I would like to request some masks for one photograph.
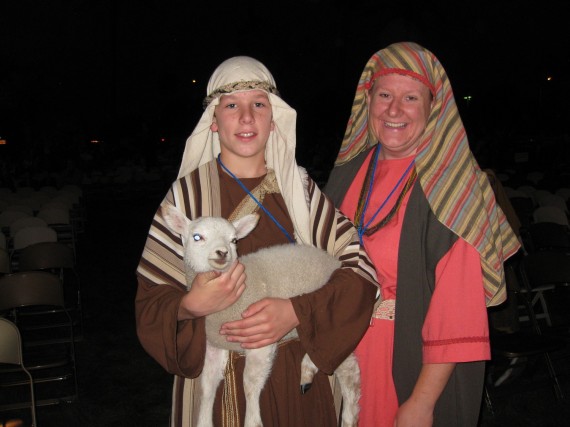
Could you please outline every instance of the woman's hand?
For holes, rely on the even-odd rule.
[[[186,295],[182,298],[178,311],[178,320],[186,320],[204,316],[216,312],[223,310],[237,301],[245,289],[245,268],[241,263],[235,262],[225,273],[211,272],[197,274],[193,281],[190,289]]]
[[[448,381],[455,368],[455,363],[444,363],[436,364],[432,363],[423,365],[411,396],[399,408],[395,418],[394,427],[431,427],[433,424],[433,412],[436,404]]]
[[[241,343],[242,348],[247,349],[254,349],[266,346],[278,341],[290,331],[294,328],[299,325],[299,321],[295,313],[290,299],[270,298],[265,298],[251,305],[241,314],[244,319],[225,323],[220,330],[220,334],[225,335],[228,341]]]
[[[395,418],[394,427],[431,427],[433,424],[433,414],[434,406],[426,405],[418,401],[413,401],[409,399],[400,406]]]

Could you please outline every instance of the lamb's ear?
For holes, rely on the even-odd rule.
[[[171,231],[178,233],[183,236],[185,236],[187,232],[189,226],[191,222],[185,215],[182,211],[173,205],[169,204],[165,204],[161,206],[161,211],[164,219],[167,225]]]
[[[249,214],[233,222],[237,234],[237,238],[240,239],[246,236],[254,229],[258,222],[259,218],[259,214]]]

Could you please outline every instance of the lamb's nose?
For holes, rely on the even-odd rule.
[[[216,249],[216,253],[220,259],[225,259],[227,256],[229,251],[225,250],[218,249],[217,251]]]

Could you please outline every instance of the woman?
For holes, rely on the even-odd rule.
[[[496,203],[487,179],[472,156],[447,75],[436,57],[418,44],[405,42],[391,45],[372,56],[361,75],[344,139],[326,188],[327,192],[344,213],[355,222],[361,239],[376,268],[383,301],[374,312],[370,326],[356,351],[362,374],[362,388],[360,426],[474,426],[477,422],[482,393],[485,360],[490,358],[486,305],[497,305],[505,299],[503,261],[518,250],[518,242]]]
[[[295,160],[295,134],[296,112],[279,97],[272,75],[263,64],[249,57],[233,57],[224,62],[215,70],[208,83],[204,114],[186,144],[179,175],[163,202],[177,205],[191,219],[201,216],[220,216],[236,218],[255,211],[262,215],[252,234],[238,242],[238,252],[243,255],[264,247],[290,242],[309,244],[322,248],[343,261],[342,267],[334,272],[328,283],[318,291],[286,300],[267,298],[252,305],[242,314],[243,319],[227,323],[220,332],[230,341],[240,342],[244,349],[258,348],[277,341],[293,328],[297,328],[299,339],[281,343],[271,374],[260,397],[262,421],[266,425],[299,426],[334,426],[337,418],[328,377],[356,346],[368,324],[377,290],[374,270],[358,239],[356,231],[348,219],[339,213]],[[137,333],[143,346],[168,372],[175,374],[171,426],[189,426],[195,423],[191,402],[199,402],[198,382],[190,380],[200,375],[205,355],[204,316],[225,308],[239,298],[247,281],[243,266],[238,263],[229,271],[220,275],[205,273],[198,276],[187,290],[185,282],[181,238],[167,231],[159,208],[155,215],[137,272],[139,284],[136,300]],[[245,410],[242,380],[245,358],[233,352],[226,370],[224,385],[218,389],[213,417],[215,425],[242,426]],[[300,364],[307,352],[320,370],[309,392],[300,394]]]

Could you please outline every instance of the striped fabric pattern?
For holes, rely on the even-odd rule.
[[[265,155],[267,168],[274,171],[279,189],[292,221],[297,242],[316,246],[341,259],[343,269],[353,271],[373,283],[377,282],[374,266],[359,243],[357,232],[349,220],[338,212],[332,203],[318,188],[303,168],[298,167],[295,157],[296,139],[296,112],[270,88],[275,88],[275,81],[265,66],[255,59],[241,56],[228,59],[218,66],[209,80],[207,93],[220,95],[230,88],[237,90],[252,90],[251,82],[255,82],[255,89],[267,90],[272,109],[274,128],[267,141]],[[219,102],[219,96],[214,96],[186,143],[178,176],[163,202],[178,206],[191,220],[201,216],[221,216],[220,183],[216,161],[221,149],[217,132],[212,132],[211,126],[216,106]],[[168,230],[159,208],[153,219],[143,253],[136,274],[156,285],[186,288],[183,258],[183,240]],[[201,396],[199,381],[176,376],[173,391],[171,426],[188,427],[195,425],[196,408]],[[340,393],[333,387],[338,404],[337,411],[340,410]]]
[[[507,297],[502,263],[517,251],[520,244],[497,203],[485,173],[481,171],[469,148],[466,132],[459,114],[449,79],[442,65],[432,52],[414,43],[404,42],[393,44],[373,55],[367,63],[359,81],[345,135],[335,165],[344,164],[368,148],[378,143],[368,124],[368,109],[366,103],[366,93],[376,78],[382,75],[394,73],[411,76],[423,82],[431,90],[434,100],[428,122],[419,144],[415,161],[416,170],[425,194],[434,213],[441,222],[477,249],[481,257],[487,306],[499,305]]]
[[[360,246],[358,236],[350,220],[340,213],[300,167],[303,174],[310,219],[310,229],[305,232],[311,236],[311,244],[325,250],[336,257],[343,263],[342,268],[350,269],[373,283],[377,282],[375,269],[364,248]],[[186,290],[183,256],[183,242],[179,235],[168,231],[160,209],[158,209],[153,219],[143,253],[136,273],[156,285],[176,286]],[[191,220],[201,216],[221,216],[220,191],[220,184],[215,160],[201,166],[196,170],[174,182],[163,203],[173,204],[182,209]],[[192,420],[196,413],[196,400],[200,398],[200,392],[195,390],[199,381],[186,378],[175,377],[171,426],[188,427],[195,425]]]
[[[359,243],[358,236],[350,221],[338,212],[311,179],[306,180],[310,220],[310,228],[311,244],[328,252],[341,260],[344,268],[350,268],[370,282],[377,282],[376,273],[372,263]],[[156,285],[175,284],[183,290],[186,286],[183,258],[183,242],[179,235],[171,232],[167,227],[159,208],[154,217],[138,268],[137,273]],[[221,216],[221,209],[219,197],[211,197],[212,194],[220,195],[219,179],[215,160],[202,166],[192,173],[174,182],[163,203],[173,204],[181,209],[189,218],[194,219],[200,216]]]

